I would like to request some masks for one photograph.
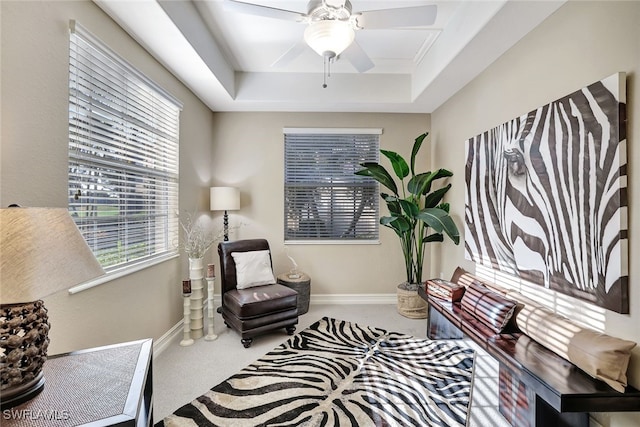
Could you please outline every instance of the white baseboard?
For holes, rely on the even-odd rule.
[[[390,293],[388,294],[321,294],[317,295],[311,294],[310,299],[310,304],[333,304],[338,305],[371,304],[397,304],[397,293]],[[213,300],[215,307],[220,306],[221,302],[220,295],[216,295]]]
[[[171,328],[157,340],[154,340],[153,347],[153,358],[154,358],[161,354],[174,340],[178,342],[178,338],[182,337],[184,323],[184,319],[181,319],[178,323]],[[219,295],[213,297],[214,307],[218,307],[220,305],[221,299]],[[208,301],[204,301],[203,306],[203,310],[206,316],[207,313]]]
[[[154,340],[153,347],[153,357],[154,359],[158,356],[171,344],[173,340],[178,338],[183,331],[184,320],[182,318],[178,323],[171,328],[157,340]]]
[[[356,304],[397,304],[397,293],[390,293],[388,294],[321,294],[317,295],[311,294],[310,299],[310,304],[328,304],[343,305],[347,304],[351,305]],[[216,295],[213,299],[214,305],[216,307],[220,306],[221,302],[220,295]],[[207,306],[206,300],[203,306]]]
[[[325,304],[336,305],[351,305],[374,304],[397,304],[397,295],[393,293],[391,294],[323,294],[310,296],[310,304],[315,305],[321,305]],[[154,358],[161,354],[172,342],[180,337],[183,331],[183,318],[180,321],[158,339],[154,341],[153,348],[153,356]],[[213,298],[214,306],[219,307],[221,300],[220,295],[217,295]],[[207,302],[205,300],[204,309],[206,314]]]
[[[327,294],[311,295],[310,300],[310,304],[324,304],[347,305],[378,304],[397,304],[397,296],[394,292],[393,294]]]

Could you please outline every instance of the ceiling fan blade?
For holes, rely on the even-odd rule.
[[[226,9],[241,13],[270,18],[295,21],[298,22],[303,22],[308,16],[298,12],[275,8],[233,0],[225,0],[224,4]]]
[[[433,25],[435,21],[437,13],[437,5],[427,5],[425,6],[420,6],[380,10],[362,11],[357,18],[358,26],[365,29],[381,29],[392,28],[417,27]]]
[[[346,58],[355,67],[358,72],[362,73],[367,71],[374,67],[375,65],[366,53],[358,43],[354,41],[340,56]]]
[[[274,62],[271,66],[277,68],[283,67],[287,65],[292,61],[302,54],[307,47],[307,44],[302,40],[295,44]]]

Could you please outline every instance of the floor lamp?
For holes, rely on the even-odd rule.
[[[238,210],[240,207],[240,194],[239,189],[232,187],[210,187],[210,211],[224,211],[223,227],[224,237],[224,241],[228,241],[228,210]]]
[[[1,380],[0,399],[2,411],[34,398],[45,386],[43,367],[47,356],[49,323],[47,313],[42,298],[104,274],[103,270],[91,251],[67,210],[63,208],[31,208],[12,207],[0,210],[0,276],[2,280],[2,302],[0,306],[0,340],[2,344],[0,371]]]

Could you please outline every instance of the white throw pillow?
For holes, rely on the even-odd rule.
[[[231,255],[234,260],[236,268],[236,275],[237,289],[242,289],[276,283],[272,270],[270,259],[269,250],[259,250],[261,251],[237,252],[232,252]]]

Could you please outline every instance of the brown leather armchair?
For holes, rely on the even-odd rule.
[[[237,289],[236,263],[231,253],[269,250],[269,243],[263,239],[252,239],[218,243],[218,247],[221,269],[221,290],[222,302],[221,313],[226,325],[240,333],[241,341],[245,348],[250,347],[254,336],[276,329],[285,328],[289,335],[293,335],[295,326],[298,322],[297,295],[296,291],[280,284],[269,284],[243,289]],[[272,260],[269,252],[269,267],[272,267]]]

